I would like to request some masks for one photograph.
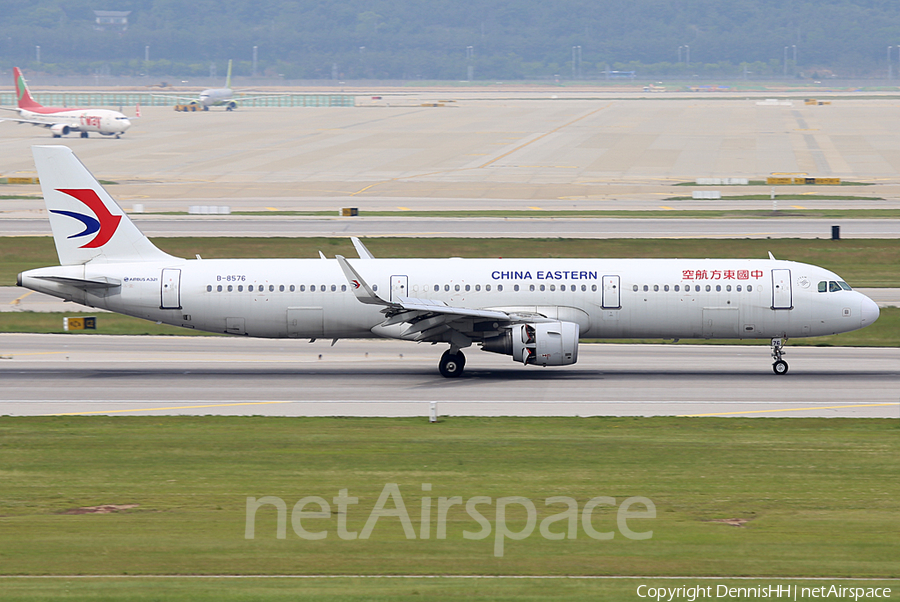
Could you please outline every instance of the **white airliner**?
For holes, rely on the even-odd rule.
[[[782,358],[784,339],[835,334],[869,326],[880,316],[878,307],[870,298],[852,290],[838,275],[817,266],[773,259],[707,259],[377,259],[355,238],[359,260],[337,256],[333,259],[181,259],[162,252],[145,237],[67,146],[34,146],[33,152],[61,266],[29,270],[18,275],[18,285],[80,304],[183,327],[242,336],[277,338],[389,338],[450,345],[438,362],[441,375],[460,377],[466,364],[462,349],[478,343],[486,351],[504,354],[525,365],[558,366],[576,363],[579,338],[630,338],[771,339],[775,374],[785,374],[789,368]]]
[[[200,105],[204,111],[208,111],[210,106],[224,106],[228,112],[238,107],[238,102],[242,102],[255,99],[261,97],[246,97],[234,98],[234,92],[231,87],[232,60],[229,60],[225,88],[209,89],[203,90],[200,94],[198,98],[180,97],[173,97],[178,99],[185,100],[190,104]],[[173,98],[171,95],[157,95],[162,97]],[[267,95],[266,98],[269,98],[281,95]]]
[[[80,132],[82,138],[87,138],[91,132],[118,138],[131,126],[130,119],[120,112],[106,109],[45,107],[36,102],[31,95],[21,71],[16,67],[14,73],[18,108],[5,110],[18,111],[20,118],[2,118],[0,121],[10,121],[48,127],[55,139],[73,132]]]

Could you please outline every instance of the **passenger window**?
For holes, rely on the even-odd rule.
[[[222,292],[223,288],[222,289],[222,285],[218,285],[217,288],[217,292]]]
[[[476,284],[475,287],[475,291],[479,291],[481,290],[481,286],[480,284]]]
[[[497,287],[498,292],[502,292],[503,288],[503,285],[499,285],[499,283]]]
[[[721,285],[716,285],[716,290],[717,292],[721,292]]]
[[[243,290],[243,285],[238,285],[238,292],[242,292]]]
[[[540,287],[540,291],[545,291],[546,289],[545,285],[541,284]]]
[[[680,290],[680,285],[674,285],[674,290],[675,292],[679,292]]]
[[[636,292],[640,289],[639,288],[637,284],[633,285],[633,291]]]
[[[337,288],[336,285],[331,285],[331,290],[332,292],[336,292]]]
[[[566,285],[561,285],[560,288],[561,291],[566,291]]]
[[[457,292],[460,291],[460,285],[458,284],[454,286],[454,290]]]
[[[818,292],[822,293],[827,292],[827,281],[820,281],[818,284]]]
[[[316,286],[314,285],[310,285],[310,292],[315,292],[316,290]]]
[[[581,287],[582,292],[586,292],[586,285],[582,284]]]
[[[465,291],[468,292],[471,290],[470,287],[471,286],[467,284],[466,286],[465,284]]]
[[[490,286],[489,284],[485,286],[485,290],[488,291],[492,290],[491,289],[491,284]]]
[[[701,288],[700,285],[696,285],[695,288],[695,292],[700,292]]]
[[[228,285],[227,287],[227,291],[230,292],[234,291],[233,290],[233,286],[232,285]]]
[[[284,285],[279,285],[279,292],[284,292],[285,288]]]
[[[554,291],[556,290],[556,286],[554,285],[550,285],[550,291]]]
[[[375,291],[379,290],[378,289],[378,285],[377,284],[373,284],[372,286],[372,290]]]
[[[833,281],[829,281],[829,292],[836,292],[841,290],[840,286],[837,282]]]
[[[596,292],[597,290],[597,285],[595,284],[593,285],[592,286],[592,292]]]
[[[450,286],[447,284],[445,284],[444,287],[445,292],[449,292],[450,290]]]
[[[706,285],[705,287],[705,291],[708,292],[712,291],[711,290],[711,285]]]
[[[341,285],[341,290],[342,292],[346,292],[347,288],[347,286],[348,285],[345,284]]]
[[[274,285],[269,285],[269,290],[270,292],[274,292]]]
[[[290,292],[295,292],[296,288],[295,285],[291,284],[289,288]]]
[[[669,285],[664,285],[664,291],[667,292],[669,291]]]
[[[529,290],[533,292],[535,289],[535,285],[531,284]]]
[[[726,290],[727,292],[731,292],[732,288],[731,285],[726,285]]]
[[[304,285],[300,285],[299,290],[300,288],[300,292],[305,292],[306,288],[306,286]]]
[[[439,292],[440,290],[440,286],[437,284],[435,284],[433,288],[433,289],[435,292]]]
[[[741,285],[737,285],[736,288],[736,292],[740,292],[742,291],[742,287]]]
[[[753,288],[752,285],[747,285],[747,292],[752,292]]]
[[[212,290],[212,285],[208,285],[207,288],[207,292],[211,292]]]
[[[648,292],[649,290],[649,286],[647,285],[643,285],[643,290],[644,292]]]
[[[519,286],[517,283],[515,286],[514,284],[514,291],[518,292],[520,287]]]

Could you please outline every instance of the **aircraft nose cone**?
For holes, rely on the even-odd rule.
[[[878,305],[871,299],[865,296],[862,298],[860,311],[861,317],[861,326],[864,327],[873,323],[878,319],[880,312]]]
[[[121,131],[124,131],[123,132],[129,128],[130,128],[131,124],[130,120],[125,119],[121,121]]]

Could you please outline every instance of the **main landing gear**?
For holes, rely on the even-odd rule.
[[[789,368],[787,362],[782,359],[784,352],[783,350],[784,342],[781,338],[774,338],[771,340],[772,356],[774,360],[773,366],[773,370],[776,374],[781,375],[786,374]]]
[[[459,377],[463,372],[466,360],[464,354],[458,349],[451,348],[444,352],[439,361],[439,369],[442,376],[449,378]]]

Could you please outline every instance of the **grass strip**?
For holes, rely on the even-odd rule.
[[[92,331],[67,332],[73,336],[81,334],[128,335],[226,336],[218,333],[211,333],[165,325],[137,318],[106,312],[73,311],[64,313],[38,312],[0,312],[0,332],[13,333],[41,333],[64,334],[63,317],[97,316],[97,329]],[[877,326],[831,336],[790,339],[790,346],[900,347],[900,308],[882,308]],[[581,342],[601,343],[699,344],[746,345],[769,345],[769,339],[738,340],[734,339],[707,340],[703,339],[682,339],[676,343],[671,340],[653,339],[586,339]],[[72,309],[81,309],[80,305]]]
[[[0,506],[0,564],[4,575],[318,575],[609,575],[803,577],[898,577],[900,558],[893,525],[900,510],[897,421],[881,419],[767,418],[445,418],[433,425],[424,418],[392,419],[156,416],[138,417],[0,417],[0,472],[4,481]],[[536,520],[533,532],[522,540],[505,539],[503,556],[496,556],[497,498],[519,495],[535,503]],[[587,537],[583,520],[554,522],[547,533],[575,533],[575,538],[549,539],[537,526],[567,506],[544,504],[553,496],[571,497],[580,511],[595,496],[613,497],[595,508],[589,526],[615,535],[606,541]],[[360,533],[388,484],[393,482],[410,518],[412,533],[405,532],[398,516],[381,516],[368,538],[339,538],[339,520],[349,532]],[[639,541],[624,537],[615,508],[634,495],[653,502],[657,517],[629,519],[628,527],[653,536]],[[322,517],[302,517],[302,528],[327,535],[317,541],[301,538],[290,515],[295,503],[307,496],[319,496],[332,506]],[[286,503],[286,537],[278,538],[275,506],[266,506],[256,513],[254,538],[246,539],[247,497],[275,496]],[[479,508],[492,530],[485,539],[467,539],[462,533],[483,531],[464,503],[477,495],[492,498]],[[510,532],[527,531],[524,506],[509,506],[505,521]],[[439,497],[462,499],[446,511],[446,538],[436,531]],[[344,489],[359,501],[340,510],[333,500]],[[126,506],[116,513],[81,513],[87,508],[110,504]],[[400,505],[394,497],[383,506],[391,511]],[[423,513],[430,537],[423,536]]]
[[[900,239],[846,239],[841,241],[800,239],[591,239],[539,238],[535,239],[415,238],[365,238],[366,245],[378,258],[426,257],[487,257],[660,258],[669,257],[692,258],[765,258],[770,250],[777,258],[813,264],[834,271],[854,287],[900,287]],[[235,258],[317,257],[321,249],[329,258],[337,254],[355,258],[356,252],[348,238],[302,238],[168,237],[153,239],[154,244],[172,255],[190,258],[199,253],[204,259]],[[54,243],[51,237],[0,237],[0,285],[13,286],[17,273],[28,269],[58,265]]]
[[[792,209],[786,211],[713,209],[709,210],[686,210],[673,208],[657,210],[432,210],[428,211],[412,210],[359,210],[360,217],[484,218],[533,219],[562,218],[572,219],[583,218],[599,219],[610,218],[657,219],[748,219],[787,218],[852,219],[900,218],[900,209]],[[259,216],[327,217],[332,218],[337,217],[337,211],[304,211],[274,210],[270,211],[233,211],[230,215]],[[188,216],[187,212],[146,212],[138,215],[157,215]],[[666,200],[690,200],[684,197]],[[805,196],[800,200],[808,201],[811,197]]]
[[[803,581],[768,579],[748,581],[723,579],[707,580],[635,579],[609,580],[561,579],[458,579],[444,577],[430,578],[247,578],[243,579],[215,578],[148,578],[128,579],[102,578],[27,580],[0,577],[1,599],[13,599],[25,602],[34,600],[136,602],[155,600],[202,602],[245,602],[249,600],[283,601],[312,600],[323,602],[420,602],[424,600],[440,600],[473,602],[586,601],[634,602],[641,599],[637,592],[646,597],[651,588],[710,588],[702,601],[722,594],[720,599],[737,601],[748,600],[758,601],[759,597],[743,590],[734,591],[726,588],[773,588],[772,593],[792,594],[795,586],[799,589],[798,599],[811,599],[809,591],[815,588],[845,587],[891,588],[891,600],[900,599],[900,585],[895,581]],[[690,596],[680,595],[676,600],[688,600]]]
[[[885,200],[880,197],[853,196],[847,195],[826,195],[816,194],[814,198],[820,200],[845,200],[849,201],[860,200],[870,201],[875,200]],[[772,200],[772,196],[765,194],[758,194],[756,195],[742,195],[722,196],[719,200],[723,201],[744,200]],[[788,200],[801,201],[810,199],[812,195],[804,194],[780,194],[775,196],[775,200]],[[692,197],[671,197],[665,200],[673,201],[690,200],[697,200]]]

